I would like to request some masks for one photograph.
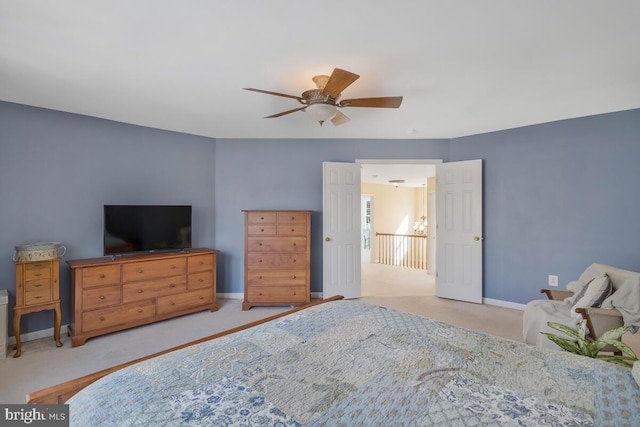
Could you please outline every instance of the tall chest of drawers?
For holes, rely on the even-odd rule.
[[[88,338],[186,314],[209,309],[215,312],[218,308],[216,301],[216,250],[201,248],[182,252],[178,252],[123,256],[115,259],[99,258],[67,261],[71,269],[71,319],[69,330],[72,337],[72,346],[83,345]]]
[[[302,305],[310,302],[310,211],[302,210],[245,210],[245,252],[244,301],[241,309],[247,310],[254,306]]]

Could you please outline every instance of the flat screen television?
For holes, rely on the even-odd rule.
[[[184,205],[179,206],[173,205],[104,205],[104,236],[103,241],[104,255],[171,250],[181,250],[191,248],[192,207]]]

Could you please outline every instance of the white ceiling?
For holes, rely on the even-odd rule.
[[[60,110],[162,129],[220,138],[449,138],[533,124],[640,107],[640,2],[636,0],[485,0],[481,1],[445,0],[217,0],[92,0],[0,0],[0,100]],[[343,108],[352,121],[339,127],[314,123],[302,111],[271,120],[262,117],[300,106],[297,100],[244,91],[245,86],[297,95],[314,87],[311,76],[330,73],[337,66],[362,76],[342,93],[347,98],[404,95],[400,109]]]
[[[435,175],[435,164],[426,164],[408,160],[400,160],[387,161],[383,163],[367,163],[361,164],[361,182],[388,185],[393,185],[389,180],[402,180],[405,181],[397,185],[401,187],[420,187],[427,184],[427,178]]]

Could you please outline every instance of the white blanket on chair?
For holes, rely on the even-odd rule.
[[[526,305],[523,320],[523,335],[526,343],[543,348],[561,350],[561,348],[540,332],[549,332],[563,338],[573,339],[561,332],[548,326],[546,322],[556,322],[576,329],[581,317],[571,317],[571,307],[570,302],[549,300],[533,300]]]
[[[613,294],[603,301],[601,308],[617,308],[622,314],[625,326],[632,326],[631,332],[636,333],[640,327],[640,278],[632,278],[625,281]]]

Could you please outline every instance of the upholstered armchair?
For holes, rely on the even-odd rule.
[[[547,296],[547,300],[534,300],[526,305],[523,318],[523,333],[526,343],[544,348],[561,349],[540,332],[549,332],[567,338],[564,334],[548,326],[546,322],[557,322],[575,328],[582,319],[586,319],[591,338],[596,339],[610,329],[624,325],[630,325],[634,334],[640,326],[640,273],[622,269],[595,262],[587,268],[576,281],[569,282],[566,290],[542,289],[541,292]],[[607,346],[602,351],[618,352],[613,346]]]

